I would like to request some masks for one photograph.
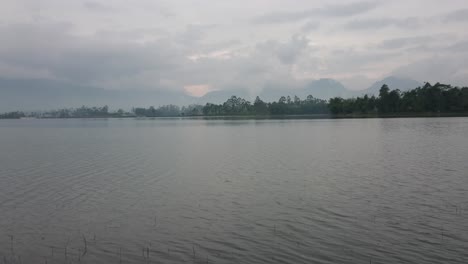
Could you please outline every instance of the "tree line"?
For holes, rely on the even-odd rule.
[[[427,82],[424,86],[403,92],[397,89],[391,90],[386,84],[380,88],[378,96],[365,95],[361,97],[347,98],[336,97],[326,100],[315,98],[311,95],[302,100],[298,97],[283,96],[274,102],[265,102],[257,96],[254,103],[234,95],[221,104],[208,103],[204,105],[192,105],[180,107],[175,105],[164,105],[156,108],[152,106],[148,108],[133,108],[129,113],[121,109],[110,112],[108,106],[98,107],[86,107],[62,109],[44,112],[34,112],[30,113],[14,112],[0,114],[0,119],[29,117],[44,118],[79,118],[122,117],[166,117],[189,116],[217,116],[270,115],[311,115],[315,114],[344,116],[351,115],[372,115],[425,113],[468,113],[468,87],[461,88],[439,83],[432,85]]]
[[[93,118],[122,117],[128,115],[134,115],[121,109],[116,111],[110,112],[108,106],[98,107],[89,107],[83,106],[78,108],[67,108],[55,110],[46,111],[26,112],[11,112],[0,115],[0,119],[14,119],[26,117],[41,118]]]
[[[254,103],[237,96],[231,96],[226,102],[219,104],[208,103],[204,105],[193,105],[181,107],[173,105],[167,105],[156,108],[152,106],[148,108],[133,108],[132,112],[138,117],[153,117],[176,116],[232,116],[255,115],[294,115],[317,114],[328,114],[329,110],[327,105],[327,101],[315,98],[309,94],[305,100],[301,100],[297,95],[292,100],[290,96],[283,96],[276,102],[264,102],[257,96]]]
[[[133,114],[138,117],[165,117],[188,116],[199,116],[203,115],[203,106],[194,104],[192,105],[180,107],[179,106],[170,104],[171,105],[164,105],[157,108],[151,106],[148,108],[133,108],[132,111]]]
[[[289,96],[283,96],[276,102],[264,102],[257,96],[253,104],[246,100],[235,96],[233,96],[222,104],[215,104],[207,103],[202,109],[203,115],[210,116],[239,115],[295,115],[318,114],[325,114],[329,113],[326,100],[315,98],[310,94],[304,101],[295,95],[293,99]]]
[[[25,115],[24,113],[19,111],[14,111],[16,112],[9,112],[1,114],[0,115],[0,119],[18,119],[24,117],[25,117]]]
[[[328,108],[332,114],[373,114],[424,113],[464,113],[468,112],[468,87],[459,88],[444,84],[436,83],[434,86],[427,82],[423,87],[419,87],[408,91],[402,92],[398,89],[394,90],[390,90],[388,86],[384,85],[380,88],[378,97],[365,95],[361,97],[345,99],[337,97],[329,99]]]

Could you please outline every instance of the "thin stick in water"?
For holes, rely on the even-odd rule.
[[[85,237],[83,234],[84,247],[84,251],[82,255],[83,257],[87,252],[87,242]]]

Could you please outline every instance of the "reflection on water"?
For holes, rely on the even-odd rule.
[[[79,120],[0,120],[0,255],[5,263],[273,263],[468,263],[468,257],[468,162],[468,118],[428,118],[422,119],[284,120],[111,119]]]

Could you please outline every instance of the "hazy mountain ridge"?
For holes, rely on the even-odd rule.
[[[340,82],[332,79],[320,79],[318,80],[311,81],[298,88],[291,89],[286,87],[282,88],[277,87],[271,88],[270,87],[263,89],[259,94],[251,94],[247,88],[240,88],[228,90],[212,91],[199,98],[198,102],[203,104],[208,102],[213,103],[221,103],[233,95],[244,98],[248,100],[253,101],[257,95],[264,101],[277,101],[282,96],[291,96],[289,97],[297,96],[301,98],[304,98],[312,94],[315,98],[326,99],[337,96],[346,97],[351,95],[351,91],[347,90]]]
[[[77,85],[55,80],[35,79],[0,79],[0,111],[7,111],[20,110],[27,111],[48,110],[60,108],[70,108],[79,107],[83,105],[90,106],[100,106],[107,105],[114,109],[122,108],[126,109],[130,109],[135,106],[145,106],[171,104],[184,105],[194,103],[197,99],[183,93],[167,91],[122,90],[108,90],[98,87]]]
[[[310,95],[315,96],[313,97],[327,100],[334,97],[341,97],[345,98],[361,96],[365,94],[378,96],[379,90],[383,84],[387,84],[392,89],[397,89],[404,91],[415,88],[422,85],[421,83],[411,79],[391,76],[376,82],[366,89],[360,90],[349,90],[340,82],[333,79],[329,79],[325,78],[311,81],[299,88],[291,89],[285,88],[281,89],[277,88],[273,89],[265,89],[257,95],[264,101],[277,101],[282,96],[297,96],[303,99]],[[253,101],[256,95],[251,96],[247,89],[238,88],[238,89],[216,91],[210,92],[198,99],[198,103],[204,104],[208,102],[213,103],[221,103],[231,96],[234,95]]]
[[[190,96],[182,92],[161,91],[125,90],[107,90],[102,88],[89,86],[72,84],[61,81],[41,79],[0,79],[0,111],[22,110],[26,111],[47,110],[60,108],[79,107],[83,105],[92,106],[100,106],[107,105],[114,109],[121,108],[128,109],[139,106],[157,106],[171,104],[181,105],[214,103],[218,104],[224,102],[233,95],[253,101],[257,95],[264,101],[276,101],[282,96],[297,96],[303,99],[309,95],[326,100],[333,97],[341,97],[346,98],[358,96],[365,94],[378,95],[378,91],[383,84],[387,84],[392,89],[398,89],[404,91],[423,85],[415,80],[391,76],[376,82],[367,89],[356,91],[349,90],[341,83],[333,79],[321,79],[310,81],[293,89],[286,87],[267,87],[257,94],[246,88],[212,91],[199,98]]]
[[[394,76],[390,76],[374,83],[368,88],[364,90],[360,91],[356,91],[358,96],[366,94],[371,95],[375,95],[377,96],[382,85],[386,84],[390,89],[395,90],[393,89],[398,89],[403,92],[423,85],[423,84],[415,80],[414,80],[407,78],[402,78]]]

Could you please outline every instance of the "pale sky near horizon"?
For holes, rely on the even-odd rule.
[[[46,78],[113,89],[166,89],[179,90],[198,95],[211,90],[245,87],[256,90],[266,89],[271,84],[293,87],[313,79],[332,78],[342,82],[350,89],[362,89],[379,79],[392,75],[409,77],[418,81],[442,82],[468,86],[468,34],[465,29],[468,25],[468,0],[426,0],[358,1],[252,0],[248,1],[206,0],[105,0],[2,0],[0,15],[0,78]]]

